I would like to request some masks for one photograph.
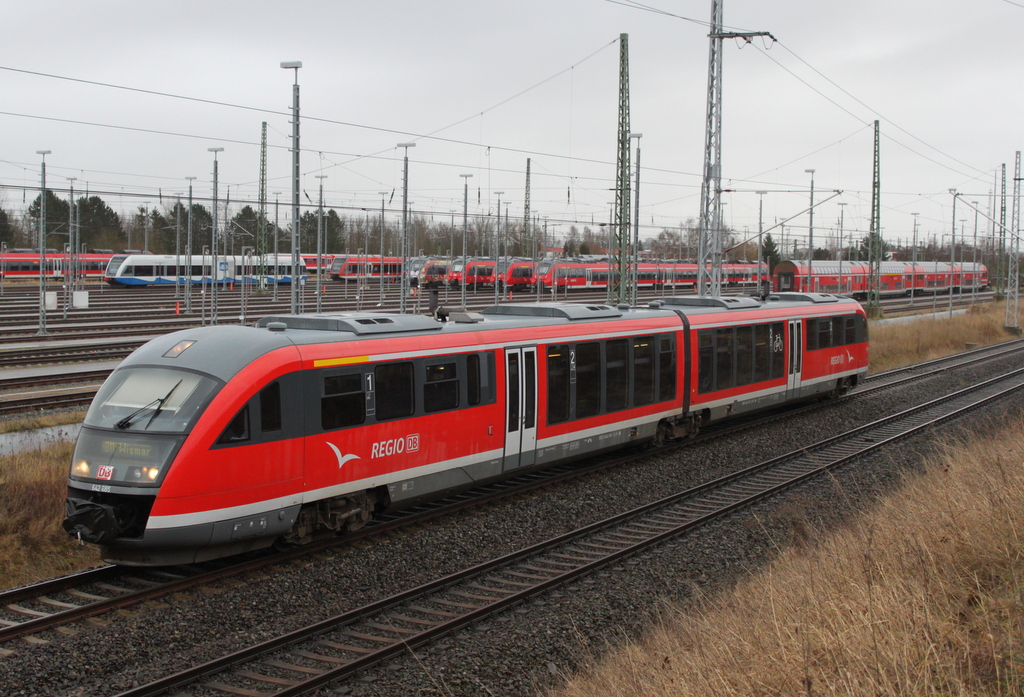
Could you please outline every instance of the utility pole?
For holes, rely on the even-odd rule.
[[[45,156],[51,153],[50,149],[35,151],[42,156],[41,167],[40,213],[38,243],[39,247],[39,319],[37,335],[44,336],[48,333],[46,327],[46,238],[47,232],[46,209],[46,179]]]
[[[1007,330],[1019,335],[1021,331],[1018,318],[1019,259],[1020,247],[1020,193],[1021,171],[1021,152],[1016,150],[1013,194],[1012,223],[1010,231],[1009,247],[1007,261],[1006,310],[1006,319],[1004,325]]]
[[[319,192],[317,236],[317,256],[316,311],[318,315],[322,312],[322,290],[323,242],[324,237],[323,230],[323,181],[328,175],[315,175],[319,182]]]
[[[212,283],[211,294],[211,324],[217,325],[218,278],[219,274],[219,257],[217,236],[218,232],[218,153],[225,149],[222,147],[214,147],[207,150],[214,153],[213,182],[213,206],[211,237],[211,279]]]
[[[258,213],[256,239],[257,269],[257,276],[259,280],[259,286],[261,289],[265,281],[266,269],[265,265],[267,252],[266,236],[267,230],[267,122],[262,122],[259,183],[258,194]]]
[[[525,256],[525,245],[526,241],[531,239],[530,230],[530,190],[531,168],[531,158],[527,158],[525,190],[524,195],[524,219],[522,231],[523,250]]]
[[[867,310],[869,317],[878,318],[882,316],[882,309],[880,303],[880,266],[882,261],[883,249],[880,220],[880,129],[879,120],[874,121],[874,142],[872,203],[869,238],[871,241],[869,251],[870,279],[869,288],[869,302]]]
[[[622,33],[620,37],[620,57],[618,115],[617,159],[613,230],[609,237],[613,240],[608,251],[610,259],[609,295],[612,302],[617,304],[629,301],[628,267],[627,262],[631,236],[630,213],[631,202],[630,187],[630,130],[628,48],[628,34]]]
[[[193,244],[192,240],[193,226],[193,182],[197,177],[186,177],[189,183],[188,213],[186,251],[187,279],[185,289],[186,313],[189,314],[193,313],[192,306],[192,284],[191,280],[192,272],[192,248]],[[202,272],[200,272],[200,277],[202,276]]]
[[[402,222],[402,251],[400,297],[400,313],[405,315],[407,307],[407,298],[410,279],[408,275],[408,171],[408,148],[416,146],[414,142],[398,143],[397,147],[405,148],[403,175],[403,199]]]
[[[300,166],[300,91],[297,76],[298,71],[302,66],[301,61],[285,61],[280,64],[281,69],[293,69],[295,77],[293,88],[292,123],[292,222],[291,249],[291,298],[290,311],[293,316],[299,313],[300,273],[299,238],[300,215],[299,210]]]
[[[461,302],[460,307],[465,311],[466,305],[466,289],[468,274],[467,239],[468,207],[468,180],[474,175],[470,174],[460,174],[460,177],[464,178],[464,210],[462,232],[462,280],[460,284],[461,298]],[[383,223],[383,198],[382,200],[382,225]]]
[[[768,32],[722,32],[722,0],[712,0],[707,103],[704,172],[701,191],[700,235],[698,249],[698,272],[697,287],[699,295],[719,296],[721,292],[721,205],[722,75],[722,55],[723,39],[741,39],[749,43],[756,37],[768,37],[774,42],[774,37]]]

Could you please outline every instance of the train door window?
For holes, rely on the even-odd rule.
[[[715,391],[732,388],[734,384],[733,372],[734,362],[734,329],[730,328],[720,328],[716,330],[715,363]]]
[[[366,400],[363,390],[363,378],[361,372],[327,376],[323,379],[323,395],[321,399],[321,425],[324,430],[330,430],[362,424],[365,420],[365,412]]]
[[[374,373],[376,385],[376,419],[380,421],[403,417],[412,416],[414,409],[413,376],[413,364],[409,361],[379,365],[375,368]]]
[[[547,347],[547,424],[554,424],[567,421],[569,417],[569,380],[570,376],[569,365],[569,347],[565,345],[556,345]]]
[[[281,430],[282,425],[281,414],[281,398],[280,383],[276,381],[271,383],[259,393],[261,433],[267,433]]]
[[[766,324],[759,324],[754,327],[754,382],[761,382],[769,379],[772,353],[770,337],[770,325]]]
[[[676,394],[675,344],[674,335],[666,335],[658,338],[659,354],[659,387],[658,401],[665,401],[674,399]]]
[[[594,416],[601,412],[601,362],[600,341],[576,344],[576,418],[584,418]]]
[[[247,403],[235,416],[229,423],[218,439],[216,444],[234,444],[248,441],[250,439],[249,416],[249,407]]]
[[[633,340],[633,363],[634,407],[654,403],[654,389],[655,385],[654,374],[655,367],[654,356],[654,337],[639,337]]]
[[[467,402],[469,406],[475,406],[481,403],[480,361],[479,355],[471,354],[466,358],[467,372]]]
[[[700,330],[698,334],[698,361],[699,365],[698,370],[698,392],[703,393],[713,391],[714,365],[714,330],[706,329],[708,330]]]
[[[507,430],[508,433],[518,431],[519,421],[520,374],[519,369],[519,354],[518,350],[512,350],[507,355],[508,379],[507,390],[508,404],[507,417],[508,421]]]
[[[451,361],[439,364],[426,365],[425,381],[423,387],[423,395],[424,411],[430,413],[457,408],[459,404],[459,384],[456,361]]]
[[[523,409],[524,413],[524,429],[530,429],[535,427],[536,417],[536,350],[524,351],[523,358],[523,366],[525,382],[524,401]]]
[[[740,386],[750,384],[754,378],[753,362],[754,354],[754,328],[750,326],[736,327],[736,384]]]
[[[628,344],[626,339],[613,339],[606,342],[605,382],[606,386],[606,410],[610,412],[625,409],[628,405],[629,374],[628,369]]]

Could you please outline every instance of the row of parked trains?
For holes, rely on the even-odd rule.
[[[869,369],[866,313],[854,299],[822,293],[780,293],[763,298],[671,296],[637,307],[560,302],[502,303],[481,312],[453,312],[445,323],[424,315],[361,312],[265,317],[253,325],[193,327],[154,339],[125,359],[103,384],[88,411],[69,468],[64,528],[78,539],[99,545],[103,559],[128,566],[190,563],[271,546],[292,546],[357,529],[376,515],[519,474],[608,451],[686,437],[711,422],[790,403],[838,396],[857,385]]]
[[[610,279],[619,280],[618,271],[610,269],[607,261],[507,259],[469,258],[464,264],[461,258],[414,258],[406,261],[410,285],[429,289],[446,287],[478,289],[498,287],[498,291],[553,292],[606,288]],[[73,261],[76,275],[105,279],[111,285],[134,286],[166,285],[177,282],[210,283],[215,265],[218,283],[292,283],[291,255],[244,256],[220,256],[214,264],[210,256],[193,255],[191,268],[186,268],[185,256],[124,253],[115,254],[109,250],[90,250]],[[865,299],[871,286],[870,267],[856,262],[816,261],[809,268],[807,262],[782,261],[770,276],[766,264],[736,263],[723,265],[723,283],[728,286],[761,290],[832,293]],[[878,284],[880,295],[890,296],[976,290],[989,287],[988,270],[984,265],[970,262],[881,262]],[[319,269],[333,281],[357,283],[399,282],[402,269],[401,258],[368,255],[301,255],[297,278],[304,280]],[[638,288],[663,290],[670,293],[695,291],[697,280],[697,263],[668,261],[639,263],[636,271]],[[12,250],[0,255],[0,278],[39,278],[39,253],[32,250]],[[59,281],[72,267],[72,259],[55,251],[47,255],[46,276]]]

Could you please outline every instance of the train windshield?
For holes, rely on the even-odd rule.
[[[111,375],[98,392],[84,420],[84,425],[126,431],[148,431],[181,432],[186,430],[217,386],[216,381],[198,374],[179,370],[159,368],[126,368]]]
[[[120,267],[122,263],[127,257],[127,255],[115,255],[110,259],[105,272],[107,276],[115,276],[119,267]]]

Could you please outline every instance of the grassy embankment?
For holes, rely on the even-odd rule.
[[[60,527],[65,493],[65,479],[72,446],[65,444],[39,451],[0,458],[0,587],[10,587],[96,564],[98,560],[93,546],[80,547],[66,536]],[[937,351],[953,352],[962,350],[965,342],[987,343],[979,324],[992,328],[986,334],[994,339],[1001,336],[1002,308],[1001,304],[992,310],[988,319],[981,319],[981,313],[958,316],[952,322],[922,321],[914,324],[872,328],[872,361],[889,366],[891,360],[913,362],[918,351],[930,357]],[[3,422],[2,426],[9,430],[46,425],[38,420],[31,419],[19,422]],[[59,422],[80,420],[80,413],[57,418]],[[894,347],[903,355],[899,360],[889,358]],[[925,332],[922,325],[932,325]],[[945,349],[932,347],[945,344]]]
[[[949,442],[938,459],[845,530],[824,536],[818,545],[785,550],[769,568],[742,581],[730,592],[700,600],[695,607],[667,611],[663,623],[642,640],[613,651],[551,697],[586,697],[748,695],[1024,695],[1024,417],[1016,415],[971,442]],[[929,321],[872,328],[872,360],[886,367],[922,360],[971,343],[985,344],[1004,339],[1002,304],[945,322]]]

